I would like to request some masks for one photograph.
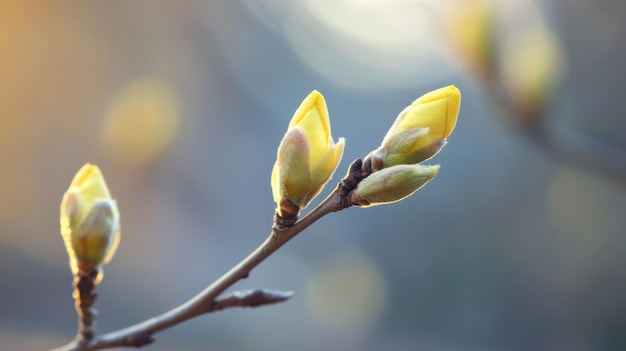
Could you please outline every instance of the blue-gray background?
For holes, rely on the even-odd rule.
[[[457,127],[445,149],[429,163],[441,163],[440,173],[427,187],[401,203],[365,209],[350,209],[325,217],[267,260],[234,289],[261,287],[296,291],[288,303],[251,310],[233,309],[197,318],[158,335],[150,350],[616,350],[626,349],[626,193],[622,185],[554,161],[510,126],[507,115],[496,109],[480,84],[442,40],[443,12],[438,1],[286,1],[276,0],[91,2],[0,2],[0,350],[34,350],[58,347],[74,337],[76,322],[66,253],[58,232],[58,205],[74,173],[86,162],[99,164],[122,213],[122,242],[100,286],[98,329],[105,333],[146,319],[189,299],[251,251],[269,233],[274,207],[268,182],[277,146],[297,105],[314,88],[326,95],[334,138],[345,137],[348,144],[334,180],[340,179],[350,161],[375,148],[399,111],[422,93],[453,83],[461,89],[463,100]],[[565,57],[559,64],[567,67],[561,100],[547,117],[558,127],[626,151],[624,100],[626,89],[625,5],[617,1],[554,1],[526,7],[559,41]]]

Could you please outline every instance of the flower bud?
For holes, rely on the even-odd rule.
[[[427,160],[436,154],[445,145],[446,140],[455,128],[460,107],[461,97],[460,91],[456,87],[451,85],[428,93],[419,98],[401,112],[384,138],[381,147],[372,152],[372,156],[383,160],[383,168],[401,164],[414,164]]]
[[[116,202],[111,197],[103,177],[98,167],[90,164],[85,164],[75,176],[63,197],[60,216],[61,232],[70,260],[70,266],[74,274],[80,271],[88,272],[109,261],[112,257],[118,245],[120,235],[119,214]]]
[[[271,183],[275,202],[280,206],[281,200],[288,200],[302,210],[320,192],[335,170],[341,159],[345,141],[341,137],[336,145],[333,141],[327,107],[323,95],[316,91],[312,91],[304,100],[296,111],[290,122],[288,129],[279,146],[277,154],[277,159],[273,169]]]
[[[402,200],[416,192],[436,175],[439,169],[439,165],[432,166],[415,164],[416,165],[398,165],[375,172],[361,181],[351,195],[351,202],[355,205],[365,207],[390,203]]]

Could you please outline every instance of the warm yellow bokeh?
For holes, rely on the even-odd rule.
[[[181,104],[176,90],[166,81],[153,77],[147,77],[132,82],[127,88],[123,89],[113,101],[101,132],[101,138],[106,150],[116,157],[131,163],[146,164],[156,159],[172,145],[179,134],[181,119]]]
[[[480,75],[484,75],[489,71],[493,55],[494,25],[494,18],[493,1],[489,0],[458,0],[448,2],[442,17],[444,38],[449,45],[452,52],[472,70]]]
[[[443,17],[443,26],[446,34],[445,39],[454,54],[454,60],[464,63],[479,78],[491,81],[495,80],[503,82],[503,88],[514,108],[525,112],[524,118],[536,118],[536,111],[540,110],[550,98],[556,86],[566,70],[567,62],[565,50],[545,19],[539,6],[535,0],[508,1],[504,0],[451,0]],[[536,121],[526,120],[518,122],[528,124]]]
[[[500,65],[503,80],[507,88],[512,101],[518,105],[517,107],[532,111],[541,107],[550,96],[558,81],[566,71],[566,56],[559,42],[550,30],[541,24],[519,30],[511,34],[504,44],[502,50],[502,58]]]
[[[325,324],[337,331],[335,328],[343,329],[366,328],[372,325],[384,310],[386,302],[385,280],[382,273],[376,264],[369,258],[358,252],[343,251],[336,255],[326,258],[313,274],[308,283],[306,293],[306,298],[310,309],[318,318],[320,322]]]

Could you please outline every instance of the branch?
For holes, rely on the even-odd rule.
[[[77,312],[79,325],[77,335],[74,341],[79,345],[87,345],[93,338],[95,334],[95,329],[94,327],[97,311],[92,307],[97,297],[96,282],[100,273],[98,269],[95,269],[88,273],[86,273],[80,270],[76,272],[74,279],[75,290],[73,295],[75,299],[75,307]]]
[[[353,205],[350,201],[350,192],[355,188],[359,181],[371,173],[369,169],[361,170],[363,162],[359,158],[352,163],[346,176],[331,194],[314,209],[294,224],[290,220],[286,220],[276,215],[274,225],[268,238],[250,254],[197,295],[179,306],[160,315],[123,329],[96,337],[87,343],[80,343],[76,341],[52,351],[84,351],[99,350],[117,347],[140,347],[151,343],[155,340],[154,335],[175,325],[204,314],[230,307],[254,307],[286,300],[291,296],[291,292],[275,292],[264,290],[254,290],[233,293],[217,298],[228,288],[240,280],[248,277],[251,271],[273,253],[298,234],[320,218],[330,213],[338,211]]]

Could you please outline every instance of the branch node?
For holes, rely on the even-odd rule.
[[[279,207],[275,213],[274,222],[274,232],[284,230],[293,227],[297,221],[300,208],[288,199],[281,199]]]
[[[349,167],[348,172],[345,177],[341,180],[340,185],[341,196],[344,197],[350,192],[355,189],[359,182],[366,177],[371,173],[371,162],[364,164],[363,159],[357,158]],[[370,170],[369,172],[367,171],[368,167]],[[365,161],[368,161],[367,157]],[[369,167],[367,166],[369,163]]]

